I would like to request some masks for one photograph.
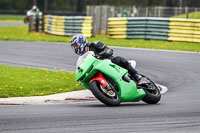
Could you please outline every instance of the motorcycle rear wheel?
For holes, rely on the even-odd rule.
[[[159,89],[158,88],[155,84],[155,83],[150,80],[150,79],[146,77],[146,78],[151,82],[146,85],[140,86],[138,87],[141,88],[145,91],[146,95],[142,100],[143,101],[149,104],[155,104],[159,102],[161,98],[161,94]]]
[[[93,94],[97,99],[103,103],[108,106],[119,106],[120,104],[120,97],[116,89],[111,89],[110,92],[106,93],[106,88],[105,88],[97,81],[92,81],[90,84],[90,88]]]

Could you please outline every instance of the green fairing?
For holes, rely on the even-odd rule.
[[[83,70],[81,71],[76,70],[75,75],[76,80],[82,84],[84,86],[89,89],[89,83],[92,78],[94,78],[94,75],[99,71],[103,73],[113,79],[116,83],[119,90],[119,92],[120,98],[122,102],[137,101],[139,101],[146,95],[143,89],[137,89],[137,87],[134,81],[127,82],[122,79],[122,77],[126,74],[128,74],[128,71],[125,69],[107,60],[101,60],[97,59],[93,56],[93,52],[90,52],[83,62],[81,64],[79,67]]]

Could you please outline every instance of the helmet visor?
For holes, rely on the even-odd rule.
[[[75,43],[71,45],[72,49],[75,53],[79,55],[80,53],[79,54],[80,45],[76,43]]]

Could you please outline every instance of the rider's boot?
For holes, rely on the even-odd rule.
[[[135,73],[133,76],[135,79],[138,85],[144,84],[148,82],[140,75],[141,74]]]

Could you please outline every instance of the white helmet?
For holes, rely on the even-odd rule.
[[[31,8],[34,10],[36,10],[37,6],[35,5]]]

